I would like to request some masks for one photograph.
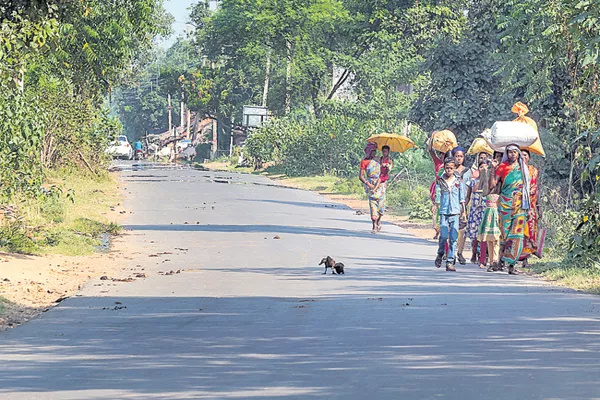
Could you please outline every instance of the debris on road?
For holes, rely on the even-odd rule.
[[[114,282],[125,282],[127,283],[135,281],[135,279],[128,277],[130,278],[112,278],[111,280]]]
[[[116,310],[127,309],[127,307],[125,306],[117,306],[113,307],[104,307],[101,309],[106,310]]]

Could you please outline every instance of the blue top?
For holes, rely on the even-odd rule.
[[[135,149],[138,150],[142,150],[143,146],[141,141],[136,141],[135,144]]]
[[[435,203],[439,205],[440,215],[460,215],[464,209],[464,205],[466,197],[466,191],[464,183],[461,177],[455,172],[455,180],[449,187],[448,183],[442,178],[445,174],[441,177],[437,179],[435,193]]]

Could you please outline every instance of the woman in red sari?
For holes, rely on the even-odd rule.
[[[524,268],[528,266],[528,259],[532,254],[536,254],[538,249],[538,222],[540,217],[541,219],[540,205],[538,201],[538,185],[539,173],[538,169],[530,165],[530,152],[527,150],[521,150],[524,160],[529,170],[530,182],[530,206],[528,214],[528,218],[524,233],[524,247],[520,259],[523,263]]]

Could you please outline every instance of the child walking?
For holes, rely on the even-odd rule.
[[[435,203],[439,209],[440,217],[440,230],[439,245],[435,265],[439,269],[441,266],[447,240],[449,242],[446,266],[446,271],[456,271],[454,266],[457,249],[457,245],[460,219],[465,217],[465,187],[461,177],[456,171],[457,164],[453,158],[449,157],[444,160],[444,174],[437,179],[435,191]]]
[[[466,204],[470,204],[468,215],[468,222],[466,231],[472,242],[472,252],[471,263],[476,264],[479,260],[479,247],[478,235],[486,205],[483,193],[484,189],[488,187],[488,170],[487,153],[483,153],[486,157],[479,155],[476,161],[476,170],[472,166],[468,179],[465,179],[465,185],[467,189]]]
[[[481,245],[480,268],[486,268],[486,254],[488,261],[488,272],[498,271],[499,267],[499,258],[501,231],[500,226],[498,208],[499,195],[497,187],[489,188],[487,176],[482,179],[483,186],[482,191],[485,198],[485,203],[486,207],[484,211],[481,223],[479,227],[477,238]],[[489,168],[484,168],[485,172],[489,173]]]

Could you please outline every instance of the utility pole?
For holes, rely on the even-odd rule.
[[[169,133],[172,134],[172,112],[171,97],[169,93],[168,96],[168,119]]]
[[[172,130],[172,112],[171,97],[169,93],[168,95],[168,113],[169,129],[169,133],[174,136],[174,132]],[[174,160],[175,150],[175,143],[172,143],[171,160]]]
[[[263,91],[262,102],[262,106],[265,107],[267,106],[267,100],[269,88],[270,78],[271,61],[270,54],[270,49],[268,49],[267,52],[266,57],[265,78]]]
[[[233,151],[234,136],[233,133],[235,129],[235,125],[234,123],[235,117],[232,117],[231,119],[231,123],[232,127],[230,133],[230,140],[229,155],[231,158]]]
[[[192,139],[191,126],[191,114],[190,109],[186,107],[187,125],[187,135],[188,139]]]
[[[184,93],[182,90],[181,97],[180,118],[180,125],[183,130],[185,127],[185,120],[184,111],[185,107],[184,98]]]
[[[218,127],[217,120],[213,118],[212,131],[212,137],[213,135],[212,142],[212,146],[211,150],[212,154],[212,158],[214,161],[217,152],[218,140],[218,130],[217,132]]]

